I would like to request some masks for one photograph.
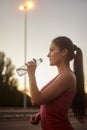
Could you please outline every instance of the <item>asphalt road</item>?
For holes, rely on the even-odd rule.
[[[0,121],[0,130],[41,130],[40,127],[40,125],[36,126],[31,125],[28,120],[3,120],[5,121]],[[74,118],[70,118],[72,124],[75,130],[87,130],[87,119],[85,123],[86,124],[81,124]]]

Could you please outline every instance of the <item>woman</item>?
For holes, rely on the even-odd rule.
[[[48,55],[51,67],[52,66],[56,66],[58,70],[58,75],[53,78],[50,82],[43,87],[41,91],[39,91],[36,81],[35,74],[36,68],[37,68],[35,59],[34,59],[26,64],[27,66],[28,74],[29,78],[29,82],[31,98],[32,105],[40,105],[40,112],[30,118],[30,122],[33,124],[38,124],[41,119],[41,124],[42,130],[73,130],[73,128],[70,123],[68,117],[68,111],[71,106],[72,106],[72,109],[75,116],[77,118],[82,122],[85,116],[85,112],[84,93],[84,81],[83,72],[82,57],[82,53],[81,49],[74,45],[70,39],[64,36],[62,36],[54,39],[51,44]],[[73,72],[70,68],[70,61],[73,60],[74,60],[74,70]]]

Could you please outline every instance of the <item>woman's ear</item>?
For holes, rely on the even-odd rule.
[[[62,56],[66,56],[68,54],[68,50],[66,48],[62,50]]]

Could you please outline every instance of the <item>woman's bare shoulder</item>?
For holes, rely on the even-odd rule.
[[[61,84],[65,84],[63,85],[71,89],[73,88],[74,90],[76,87],[76,77],[73,71],[69,70],[68,70],[64,72],[59,75],[56,80],[61,80],[59,81],[63,83]]]
[[[62,77],[65,78],[63,77],[68,78],[76,79],[76,77],[73,71],[69,70],[67,70],[63,72],[58,75],[58,77]]]

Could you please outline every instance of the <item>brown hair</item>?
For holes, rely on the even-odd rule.
[[[61,49],[59,50],[62,50],[66,48],[68,51],[68,61],[71,61],[73,58],[74,62],[73,67],[75,75],[76,75],[77,82],[77,86],[76,95],[72,103],[72,110],[74,114],[74,115],[79,121],[83,121],[85,117],[86,113],[85,104],[85,97],[84,84],[84,80],[83,65],[83,57],[81,49],[79,48],[75,45],[73,43],[70,38],[63,36],[61,36],[56,38],[52,41]]]

